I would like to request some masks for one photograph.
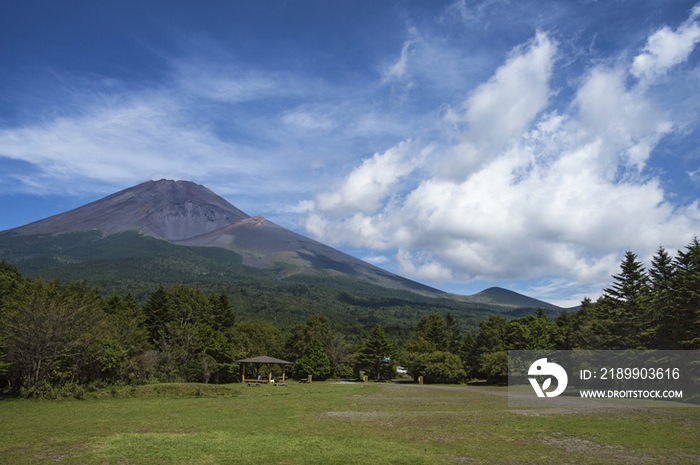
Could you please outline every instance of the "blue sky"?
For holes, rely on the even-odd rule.
[[[6,1],[0,21],[0,230],[16,227],[84,204],[149,179],[185,179],[205,185],[250,215],[259,215],[397,273],[450,292],[472,294],[490,286],[500,286],[561,305],[575,305],[585,296],[596,298],[617,271],[625,249],[635,251],[647,264],[660,244],[674,253],[699,233],[700,133],[700,6],[688,1],[465,1],[419,1],[99,2]]]

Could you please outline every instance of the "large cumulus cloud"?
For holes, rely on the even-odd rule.
[[[314,209],[301,220],[307,231],[328,242],[365,247],[393,256],[399,272],[431,282],[561,277],[561,289],[572,283],[600,286],[615,272],[621,252],[629,248],[647,258],[660,245],[681,247],[700,229],[699,203],[673,204],[657,177],[648,168],[649,159],[662,138],[681,129],[670,113],[649,96],[650,85],[664,85],[660,80],[686,61],[700,37],[697,19],[700,9],[695,7],[686,21],[674,30],[666,26],[650,34],[645,46],[632,56],[590,64],[574,83],[568,103],[553,105],[552,98],[559,90],[552,85],[552,75],[564,53],[548,32],[539,32],[528,42],[516,47],[492,76],[456,105],[447,108],[438,124],[445,132],[443,140],[424,157],[409,156],[408,141],[362,162],[337,189],[317,194]]]

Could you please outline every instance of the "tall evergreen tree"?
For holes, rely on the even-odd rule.
[[[607,332],[607,320],[601,319],[601,313],[598,302],[594,303],[589,297],[585,297],[581,302],[579,310],[574,313],[571,323],[571,331],[569,334],[571,349],[582,349],[593,350],[605,347],[605,343],[608,339]],[[603,297],[598,301],[602,304]]]
[[[621,263],[621,273],[613,276],[613,282],[612,287],[604,289],[604,294],[619,303],[626,303],[635,305],[640,304],[643,299],[648,296],[649,288],[649,279],[642,263],[637,259],[637,255],[630,251],[626,251],[623,259]]]
[[[577,317],[575,313],[564,310],[559,314],[555,320],[556,325],[558,330],[557,333],[556,348],[559,350],[572,350],[574,346],[573,336],[576,330]]]
[[[151,293],[147,301],[144,306],[144,312],[146,316],[146,325],[148,329],[150,337],[150,342],[157,345],[165,333],[165,328],[170,319],[168,308],[168,300],[166,292],[163,286],[159,286],[155,291]]]
[[[374,379],[379,379],[383,377],[389,379],[393,377],[395,373],[394,367],[396,363],[396,358],[397,352],[395,346],[387,339],[381,326],[377,324],[373,329],[370,336],[359,353],[359,362],[361,367],[369,371],[374,375]]]
[[[446,334],[448,342],[446,350],[454,354],[458,354],[461,348],[462,340],[461,327],[452,314],[449,311],[445,317],[445,324]]]
[[[329,338],[324,348],[330,362],[331,370],[331,377],[338,377],[341,371],[341,367],[343,365],[347,362],[350,354],[350,345],[346,342],[345,337],[342,333],[336,332]],[[347,365],[342,367],[342,368],[347,369]]]
[[[330,361],[327,355],[324,351],[323,346],[320,340],[317,337],[308,344],[306,353],[301,357],[295,361],[293,369],[297,373],[303,376],[313,375],[313,379],[322,380],[327,379],[331,372],[331,366]]]
[[[489,315],[488,319],[479,323],[479,328],[467,359],[467,364],[471,369],[471,377],[475,378],[480,377],[485,375],[481,368],[485,355],[493,354],[498,352],[502,352],[506,350],[505,346],[507,323],[507,319],[501,315]]]
[[[676,268],[673,285],[675,290],[674,297],[674,306],[673,313],[668,315],[668,320],[671,340],[676,349],[700,349],[700,243],[696,236],[687,247],[685,251],[679,251],[674,263]]]
[[[672,282],[675,272],[675,267],[673,259],[666,251],[664,247],[660,246],[652,259],[649,274],[651,289],[654,293],[667,292],[672,289]]]
[[[418,323],[416,330],[418,336],[434,344],[437,350],[442,351],[447,350],[450,344],[450,336],[448,333],[445,319],[439,313],[433,313],[428,315],[424,315]]]
[[[651,292],[649,316],[646,329],[643,334],[648,341],[647,348],[668,349],[673,348],[675,339],[673,328],[673,321],[675,317],[674,290],[675,265],[672,257],[660,246],[651,261],[651,267],[649,271]]]
[[[309,345],[313,340],[319,340],[325,350],[332,333],[331,322],[325,315],[321,314],[310,315],[305,324],[294,327],[288,337],[286,342],[285,351],[289,359],[293,361],[307,353]]]
[[[602,299],[598,301],[596,307],[602,320],[606,321],[608,336],[605,349],[634,349],[641,348],[642,340],[642,329],[648,318],[648,300],[650,296],[649,278],[642,263],[637,259],[637,255],[627,250],[621,264],[621,273],[613,276],[613,283],[611,287],[604,289],[604,294]]]
[[[213,314],[213,328],[216,330],[223,330],[231,328],[236,324],[236,313],[232,304],[230,301],[225,291],[219,294],[212,294],[210,297],[210,301]]]

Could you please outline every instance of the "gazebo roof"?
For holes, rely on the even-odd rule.
[[[238,360],[235,362],[244,363],[270,364],[280,364],[291,365],[294,363],[287,361],[267,356],[259,356],[247,359]]]

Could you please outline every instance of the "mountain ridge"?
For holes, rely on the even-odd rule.
[[[56,235],[86,231],[99,231],[101,238],[125,232],[131,232],[187,247],[213,247],[225,249],[240,255],[243,265],[259,269],[279,269],[279,278],[308,274],[325,276],[348,275],[385,288],[408,291],[425,296],[508,307],[542,307],[560,311],[557,306],[504,289],[491,288],[471,296],[462,296],[448,293],[394,274],[331,247],[275,224],[261,216],[250,216],[205,187],[191,182],[163,180],[150,181],[128,188],[72,210],[5,231],[1,235],[16,234],[21,236]]]
[[[143,235],[169,240],[177,240],[212,231],[219,228],[251,217],[205,187],[186,181],[172,181],[163,179],[159,181],[150,181],[128,188],[72,210],[5,231],[26,235],[35,234],[60,234],[95,229],[103,231],[103,235],[107,235],[130,230],[136,231]],[[207,220],[188,223],[187,219],[196,219],[202,217]]]

